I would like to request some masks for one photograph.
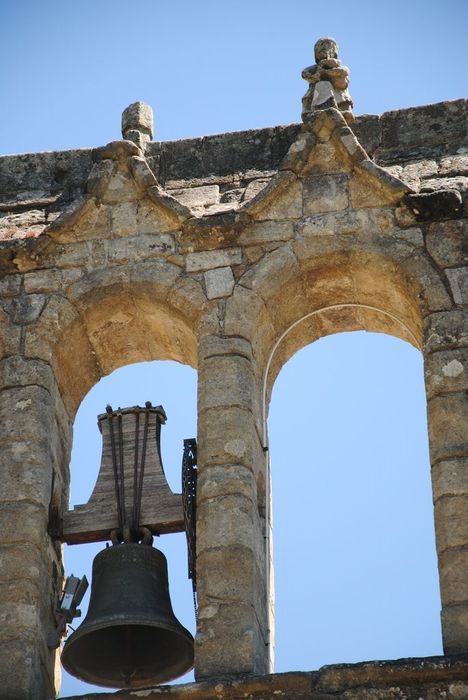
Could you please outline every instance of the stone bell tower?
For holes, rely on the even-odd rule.
[[[63,590],[62,542],[90,535],[88,515],[93,509],[104,540],[113,517],[93,501],[81,510],[68,512],[69,462],[73,421],[78,406],[91,386],[123,363],[172,358],[198,369],[198,410],[196,519],[196,575],[199,608],[194,660],[196,683],[125,692],[117,697],[213,698],[339,698],[468,697],[468,514],[466,369],[468,340],[466,309],[468,302],[466,235],[467,125],[465,100],[354,118],[346,68],[339,60],[336,42],[328,37],[316,42],[315,64],[302,72],[307,84],[300,124],[173,142],[154,142],[151,107],[137,102],[123,112],[122,139],[94,149],[0,157],[0,423],[2,479],[0,495],[0,698],[11,700],[46,700],[57,694],[56,669],[61,654],[50,641],[57,630],[56,612]],[[442,604],[444,656],[335,666],[286,674],[271,674],[273,615],[269,470],[266,419],[271,388],[280,369],[296,350],[327,334],[360,329],[390,333],[416,346],[424,355],[436,533]],[[140,524],[148,529],[184,527],[180,495],[167,494],[167,509],[157,522],[149,506]],[[163,487],[152,481],[154,493]]]

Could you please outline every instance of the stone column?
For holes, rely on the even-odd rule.
[[[199,457],[199,476],[197,494],[197,571],[199,610],[195,663],[197,679],[230,675],[268,673],[267,610],[264,547],[264,494],[257,491],[257,485],[263,483],[264,456],[261,443],[260,384],[254,370],[250,345],[245,339],[209,336],[201,341],[199,353],[199,394],[198,405]]]
[[[462,310],[432,313],[425,321],[425,344],[424,348],[430,446],[431,456],[436,535],[442,604],[442,627],[445,654],[468,652],[468,406],[467,402],[468,332],[467,314]]]
[[[58,688],[59,673],[55,650],[48,649],[47,636],[54,628],[53,612],[62,583],[61,549],[48,537],[49,505],[61,499],[63,479],[67,484],[68,478],[60,469],[68,469],[69,425],[63,414],[52,371],[45,361],[34,359],[26,359],[18,353],[0,360],[0,471],[1,475],[0,504],[0,696],[14,700],[41,700],[54,697]]]

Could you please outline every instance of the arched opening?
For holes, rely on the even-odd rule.
[[[67,457],[70,449],[71,428],[80,404],[87,405],[86,394],[99,396],[102,386],[106,392],[91,409],[83,440],[79,436],[80,414],[75,425],[75,441],[78,451],[93,435],[99,446],[95,457],[89,459],[93,466],[93,477],[80,493],[77,487],[88,465],[84,456],[73,464],[73,491],[71,505],[85,503],[93,486],[100,458],[99,432],[96,427],[96,417],[108,403],[118,406],[142,405],[147,400],[162,404],[168,413],[168,426],[163,428],[162,443],[170,487],[180,492],[175,475],[180,469],[182,445],[173,456],[169,444],[173,425],[189,430],[183,437],[195,437],[196,431],[182,423],[171,404],[185,404],[195,411],[194,371],[189,367],[196,367],[196,330],[204,305],[193,301],[197,291],[184,285],[179,267],[156,259],[140,265],[97,270],[80,279],[67,289],[67,295],[53,296],[42,315],[35,339],[39,353],[51,362],[59,392],[57,430],[63,446],[61,459],[57,461],[54,501],[65,511],[68,488]],[[180,550],[176,557],[168,556],[170,576],[185,581],[191,613],[185,627],[194,630],[192,589],[187,578],[187,563],[184,538],[171,535],[157,540],[163,550],[169,540]],[[145,379],[139,381],[142,390],[130,393],[118,386],[115,393],[108,391],[114,369],[124,373],[135,371],[130,363],[139,363]],[[81,545],[69,551],[83,552],[86,563],[80,566],[66,559],[66,574],[85,575],[91,580],[90,568],[94,554],[105,546]],[[174,386],[184,386],[186,381],[182,375],[172,376],[168,365],[177,366],[179,372],[189,372],[192,377],[191,397],[177,400]],[[159,378],[152,379],[147,376],[154,360],[175,362],[159,362],[154,365],[163,369]],[[62,697],[85,690],[70,690],[65,680],[61,690]],[[160,389],[165,380],[170,380],[163,396]],[[136,388],[139,383],[131,379],[132,386]],[[173,600],[176,615],[178,602]],[[82,605],[85,612],[87,605],[85,600]]]
[[[344,332],[322,338],[298,351],[283,367],[273,387],[269,416],[269,430],[273,480],[274,540],[276,586],[276,671],[315,669],[323,664],[442,654],[439,613],[440,603],[434,536],[422,355],[408,343],[382,333]]]
[[[101,456],[101,437],[96,424],[96,416],[103,411],[108,403],[115,407],[120,406],[144,405],[146,400],[151,400],[153,405],[162,404],[168,416],[167,424],[163,426],[161,440],[162,458],[167,479],[172,491],[180,493],[181,487],[180,475],[183,443],[183,439],[196,436],[196,389],[197,373],[191,367],[172,361],[153,361],[127,365],[102,378],[87,394],[81,403],[75,419],[71,469],[71,488],[70,507],[87,502],[97,477]],[[187,555],[184,532],[156,538],[155,546],[163,551],[168,560],[170,591],[175,614],[186,628],[195,634],[195,620],[191,585],[187,577]],[[64,557],[67,574],[85,575],[91,583],[91,567],[94,556],[105,547],[105,543],[74,546],[65,546]],[[61,697],[82,694],[95,690],[103,692],[103,688],[83,683],[63,671]],[[88,605],[89,589],[81,606],[84,615]],[[193,672],[174,682],[186,682],[193,679]],[[78,618],[74,626],[81,624]]]

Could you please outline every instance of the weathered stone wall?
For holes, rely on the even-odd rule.
[[[0,158],[0,206],[3,240],[0,244],[0,398],[3,481],[0,491],[0,620],[0,684],[9,699],[53,697],[55,655],[46,642],[61,581],[60,544],[48,536],[48,518],[66,509],[71,428],[78,404],[98,379],[127,362],[172,358],[198,368],[199,487],[197,524],[199,620],[196,642],[196,680],[269,672],[269,637],[273,605],[268,593],[269,483],[265,421],[271,387],[280,368],[297,349],[326,334],[359,329],[391,333],[419,347],[425,355],[429,426],[443,611],[444,646],[447,654],[468,652],[468,560],[466,446],[467,259],[463,244],[466,233],[466,104],[461,101],[355,120],[352,131],[336,109],[319,112],[307,124],[165,144],[149,143],[144,152],[129,140],[94,150]]]

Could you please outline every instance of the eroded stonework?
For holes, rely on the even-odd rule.
[[[151,142],[150,112],[137,103],[124,114],[123,129],[128,138],[97,149],[0,157],[0,423],[3,475],[0,497],[0,684],[4,698],[49,698],[54,697],[56,653],[46,645],[63,576],[60,542],[49,525],[67,510],[71,429],[77,407],[86,393],[100,378],[125,363],[172,358],[198,368],[199,471],[197,532],[199,616],[196,643],[196,683],[189,690],[154,690],[150,696],[232,698],[237,681],[245,697],[342,698],[462,697],[466,689],[466,657],[450,656],[468,653],[468,520],[466,370],[468,360],[466,227],[468,166],[465,100],[358,118],[349,126],[341,111],[333,108],[311,111],[305,124],[165,143]],[[299,674],[291,687],[268,674],[273,605],[269,590],[271,551],[264,546],[270,530],[266,416],[271,386],[282,365],[302,346],[330,333],[361,329],[390,333],[415,345],[424,353],[445,653],[442,672],[405,671],[394,686],[384,670],[366,671],[353,686],[320,686],[314,674]],[[210,679],[239,678],[219,684]]]

